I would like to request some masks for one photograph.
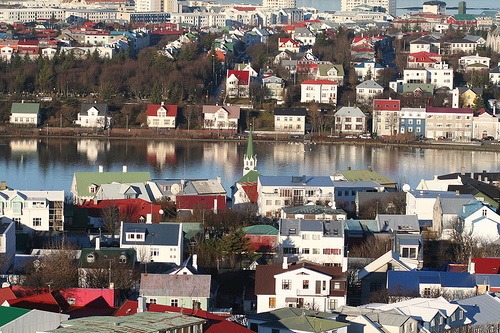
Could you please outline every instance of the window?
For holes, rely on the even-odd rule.
[[[37,227],[41,226],[41,218],[33,218],[32,222],[34,227]]]
[[[296,228],[290,228],[289,231],[290,236],[291,235],[295,235],[296,233]]]
[[[336,310],[338,306],[338,300],[334,299],[329,299],[328,302],[328,309],[331,310]]]
[[[413,247],[403,247],[401,252],[401,256],[404,258],[408,258],[415,259],[417,258],[417,248]]]
[[[174,307],[178,307],[179,301],[178,303],[178,299],[171,299],[171,303],[170,305]]]
[[[274,297],[270,297],[269,300],[269,308],[276,308],[276,298]]]
[[[278,329],[272,329],[271,333],[280,333],[280,330]]]
[[[302,234],[302,237],[300,237],[304,240],[309,240],[310,239],[310,235],[308,234]]]
[[[334,282],[334,289],[336,290],[340,289],[340,282]]]
[[[337,196],[340,196],[338,197],[342,196],[342,191],[338,191]]]
[[[312,237],[313,240],[319,240],[321,237],[321,235],[319,234],[313,234]]]
[[[159,248],[151,248],[151,255],[152,257],[156,257],[159,256]]]
[[[303,280],[303,289],[309,289],[309,280]]]
[[[266,200],[266,205],[270,206],[271,204],[272,206],[272,200]]]
[[[322,290],[325,291],[326,291],[326,281],[322,281]]]
[[[87,255],[87,262],[90,263],[94,263],[95,261],[95,257],[96,257],[94,253],[91,253]]]
[[[302,254],[309,254],[310,253],[310,249],[308,248],[303,248],[302,250]]]
[[[150,304],[157,304],[157,299],[155,298],[150,298],[149,301]]]
[[[320,254],[320,249],[318,248],[313,248],[313,254]]]
[[[291,290],[291,280],[287,279],[283,279],[285,280],[282,280],[282,290]]]
[[[423,296],[426,297],[430,297],[431,295],[431,288],[424,288],[424,291]]]

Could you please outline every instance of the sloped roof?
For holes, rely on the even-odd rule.
[[[102,266],[103,263],[108,264],[110,263],[106,260],[109,258],[114,258],[117,264],[121,255],[126,255],[127,259],[126,265],[131,266],[135,263],[135,257],[136,253],[135,249],[108,248],[102,248],[99,250],[92,248],[85,248],[81,250],[80,259],[80,268],[91,268],[97,266]],[[88,262],[87,258],[90,254],[94,254],[94,262]]]
[[[360,270],[358,274],[359,279],[362,279],[373,272],[377,271],[379,269],[390,262],[393,261],[399,264],[401,269],[410,272],[411,268],[401,261],[399,254],[391,250],[386,253],[375,260]]]
[[[253,170],[251,170],[245,175],[236,182],[239,183],[256,182],[258,181],[258,177],[262,175],[257,172]]]
[[[314,316],[309,316],[305,315],[307,316],[302,316],[287,318],[275,321],[272,321],[260,324],[259,326],[263,327],[267,327],[279,329],[285,329],[290,331],[309,332],[323,332],[326,330],[332,330],[350,325],[347,323],[340,322],[327,319],[318,318]]]
[[[152,245],[175,246],[179,246],[181,241],[179,238],[179,230],[182,224],[176,223],[145,224],[135,223],[123,223],[123,228],[121,228],[121,241],[123,244],[134,245]],[[127,241],[126,236],[127,232],[145,232],[145,238],[143,242],[131,241]]]
[[[264,186],[298,186],[304,184],[306,184],[302,186],[311,186],[332,187],[334,186],[332,181],[330,177],[326,176],[307,176],[303,177],[281,176],[259,176],[260,183]]]
[[[77,190],[79,196],[94,196],[95,193],[90,193],[89,188],[90,185],[94,184],[98,186],[102,184],[109,184],[113,182],[131,183],[144,182],[152,179],[149,172],[74,172],[74,178],[76,182]]]
[[[340,171],[345,178],[349,181],[373,181],[381,185],[396,184],[396,182],[372,170],[364,169],[358,170],[344,170]]]
[[[17,298],[10,288],[8,287],[4,287],[6,288],[0,288],[0,305],[3,304],[4,301],[9,300],[15,299]]]
[[[438,197],[437,200],[438,200],[438,204],[441,208],[441,212],[444,214],[457,214],[461,211],[463,210],[463,206],[470,203],[474,201],[476,199],[465,198],[461,197],[453,198],[446,198]]]
[[[354,107],[342,106],[334,115],[334,117],[358,117],[365,118],[366,116],[364,112],[359,109],[358,107]]]
[[[332,64],[319,64],[317,70],[320,76],[327,76],[327,72],[332,68],[335,68],[337,71],[337,76],[344,76],[344,72],[343,67],[342,65]]]
[[[98,111],[98,116],[107,116],[109,112],[108,105],[109,104],[103,103],[83,103],[81,106],[80,115],[84,116],[88,115],[88,111],[92,108],[96,108]]]
[[[498,315],[500,312],[500,300],[497,298],[487,293],[485,294],[479,295],[459,300],[454,301],[450,302],[461,306],[466,312],[466,316],[473,322],[469,325],[473,327],[478,325],[482,325],[495,322],[498,322]]]
[[[32,310],[30,309],[25,309],[13,307],[4,306],[0,306],[0,328],[18,318],[26,314]]]
[[[11,114],[17,113],[28,114],[38,114],[40,110],[40,104],[38,103],[13,103],[11,109]]]
[[[397,215],[381,214],[377,214],[376,220],[377,220],[381,232],[392,230],[394,232],[403,231],[401,232],[408,231],[419,231],[420,229],[418,221],[417,215]]]
[[[332,209],[332,208],[328,206],[314,205],[304,205],[302,206],[295,206],[283,207],[282,210],[287,214],[312,214],[316,215],[321,214],[346,214],[345,210],[339,209]]]
[[[177,116],[177,105],[157,105],[149,104],[147,108],[147,116],[156,116],[158,115],[158,111],[163,108],[166,112],[166,116],[170,117],[174,117]]]
[[[212,287],[212,279],[210,275],[201,274],[193,275],[178,275],[156,274],[145,274],[141,274],[140,293],[146,296],[162,296],[185,297],[198,297],[209,298]]]
[[[339,84],[335,82],[330,80],[322,79],[311,79],[301,83],[301,85],[337,85]]]
[[[360,88],[377,89],[384,89],[384,87],[379,83],[373,80],[366,80],[356,86],[356,89]]]
[[[275,108],[274,109],[274,115],[277,116],[281,116],[285,115],[290,116],[305,116],[307,115],[306,108],[285,108],[277,107]]]
[[[243,230],[247,235],[278,235],[279,231],[278,229],[272,226],[268,225],[253,225],[255,226],[244,227]]]
[[[473,115],[473,110],[470,108],[456,108],[436,107],[427,107],[426,109],[426,113],[451,113],[468,114]]]
[[[215,113],[220,110],[222,109],[228,113],[228,118],[233,119],[239,119],[240,117],[240,107],[238,106],[228,106],[208,105],[204,105],[203,108],[203,113]]]

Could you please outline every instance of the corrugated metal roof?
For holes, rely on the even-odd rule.
[[[195,275],[179,275],[157,274],[143,274],[141,275],[140,294],[146,296],[163,296],[186,297],[200,297],[209,298],[212,284],[212,280],[210,275],[205,275],[201,274]]]

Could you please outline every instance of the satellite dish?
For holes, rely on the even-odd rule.
[[[164,212],[161,208],[159,211],[160,216],[161,215],[165,214],[164,213]]]
[[[180,192],[181,188],[179,184],[173,184],[171,187],[171,192],[173,195],[177,195]]]
[[[409,192],[411,189],[410,185],[408,184],[404,184],[402,188],[404,192]]]

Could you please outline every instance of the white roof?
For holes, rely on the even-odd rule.
[[[364,277],[377,270],[381,267],[385,265],[389,262],[393,260],[401,265],[402,270],[410,271],[412,269],[400,260],[400,256],[395,252],[391,250],[386,253],[360,270],[358,274],[359,279],[363,279]]]

